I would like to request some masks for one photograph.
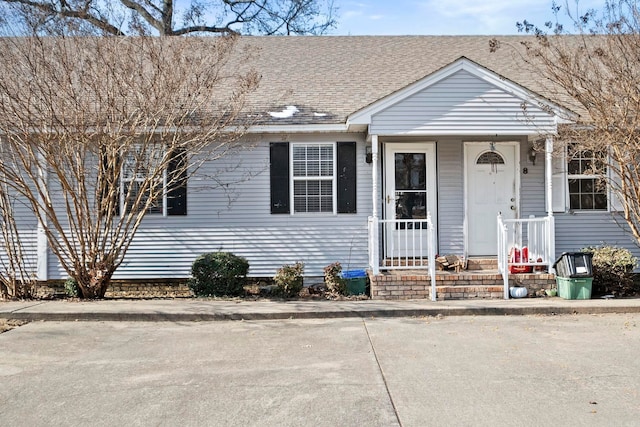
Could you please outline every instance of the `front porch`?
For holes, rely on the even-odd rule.
[[[372,298],[388,300],[415,299],[447,300],[452,299],[500,298],[509,299],[511,286],[526,287],[528,296],[538,296],[555,286],[555,276],[552,269],[554,258],[554,219],[552,215],[539,218],[531,217],[527,219],[503,219],[500,214],[496,217],[497,235],[497,257],[472,257],[463,259],[464,268],[456,271],[448,271],[436,268],[436,230],[429,214],[425,220],[380,220],[373,218],[369,219],[370,265],[369,276]],[[380,235],[392,238],[382,246],[385,257],[378,257]]]
[[[442,69],[350,116],[348,124],[366,129],[372,167],[371,195],[372,208],[369,224],[368,250],[372,297],[384,299],[428,298],[432,300],[458,298],[510,298],[510,285],[526,285],[530,294],[552,286],[554,278],[552,268],[555,257],[555,229],[553,212],[566,195],[552,192],[554,188],[564,191],[565,185],[555,185],[552,181],[565,179],[559,174],[554,174],[554,137],[560,123],[567,123],[576,117],[573,113],[540,97],[527,89],[466,58],[461,58]],[[492,260],[489,269],[475,269],[469,261],[468,270],[453,273],[436,271],[435,255],[458,255],[466,262],[479,257]]]
[[[517,285],[527,287],[529,296],[554,286],[552,267],[555,260],[555,220],[553,214],[552,172],[553,138],[547,137],[544,146],[544,161],[536,162],[531,153],[535,135],[520,137],[467,138],[458,136],[440,137],[427,141],[423,138],[380,138],[375,134],[371,136],[373,171],[380,171],[372,174],[372,215],[369,219],[369,263],[372,298],[388,299],[428,298],[434,301],[442,299],[491,298],[510,298],[510,287]],[[487,268],[477,268],[470,262],[466,270],[454,273],[436,271],[436,255],[457,255],[465,262],[482,258],[491,265]]]
[[[479,299],[499,299],[504,297],[504,278],[498,269],[498,258],[472,258],[467,261],[467,269],[459,272],[435,270],[435,295],[433,295],[432,278],[427,269],[423,268],[385,270],[375,275],[370,269],[369,274],[372,299],[389,300],[422,299],[444,300]],[[539,294],[555,286],[555,275],[544,272],[523,274],[512,274],[508,276],[508,287],[515,286],[522,286],[527,288],[529,296]]]

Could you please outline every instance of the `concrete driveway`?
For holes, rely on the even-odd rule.
[[[553,425],[574,426],[637,426],[640,419],[640,320],[639,314],[562,316],[504,316],[372,319],[337,319],[186,323],[106,322],[34,322],[0,335],[0,426],[98,425],[221,426],[530,426]]]

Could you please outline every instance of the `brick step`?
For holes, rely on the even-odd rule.
[[[458,285],[454,286],[436,286],[436,294],[438,300],[453,300],[476,299],[500,299],[504,297],[504,290],[502,285]]]
[[[467,271],[457,272],[437,272],[436,279],[437,295],[439,299],[494,298],[503,297],[503,278],[497,271],[489,270]],[[430,297],[431,281],[429,276],[423,271],[406,271],[399,271],[385,272],[376,276],[370,275],[372,299],[417,299]],[[509,275],[509,286],[519,285],[527,287],[529,294],[533,295],[540,290],[552,287],[555,283],[555,276],[551,274],[539,273],[517,274]]]
[[[468,270],[457,273],[453,271],[436,271],[436,280],[440,285],[440,281],[449,284],[458,284],[465,285],[471,282],[478,283],[482,281],[498,281],[502,283],[503,279],[502,275],[496,270]],[[411,270],[405,270],[399,271],[384,272],[374,278],[378,281],[391,282],[422,281],[430,282],[430,277],[425,271]],[[509,281],[515,280],[516,282],[525,281],[548,280],[554,280],[556,275],[545,273],[529,273],[525,274],[509,274]]]
[[[499,299],[504,297],[503,286],[491,285],[469,285],[467,286],[436,286],[436,294],[438,300],[464,299],[475,299],[479,298],[484,299]],[[375,299],[396,300],[415,299],[429,299],[431,294],[431,289],[430,284],[426,284],[414,285],[396,286],[392,288],[388,287],[384,290],[378,290],[373,297]]]
[[[497,270],[498,267],[497,258],[469,258],[467,261],[467,270]]]

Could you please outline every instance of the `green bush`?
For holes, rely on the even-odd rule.
[[[280,268],[274,277],[274,281],[278,288],[280,294],[285,297],[290,297],[297,296],[303,287],[304,263],[298,262],[293,265],[285,265]]]
[[[76,279],[72,278],[68,278],[64,283],[64,288],[66,295],[73,298],[77,298],[80,294],[80,291]]]
[[[189,286],[196,296],[237,296],[243,294],[246,282],[246,278],[249,268],[249,263],[245,258],[237,256],[228,252],[216,252],[201,254],[193,263],[191,272],[192,277],[189,281]]]
[[[640,291],[634,283],[633,278],[633,271],[637,265],[637,259],[633,257],[630,251],[624,248],[604,245],[606,246],[588,247],[581,250],[585,252],[593,253],[593,287],[592,292],[597,295],[604,295],[611,294],[617,297],[621,297],[633,295]]]
[[[342,267],[338,261],[329,265],[324,268],[324,282],[326,286],[329,293],[333,295],[346,295],[346,281],[341,277]]]

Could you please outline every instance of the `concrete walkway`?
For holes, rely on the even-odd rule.
[[[356,317],[362,318],[381,317],[455,316],[559,314],[640,313],[640,299],[611,299],[567,300],[555,298],[533,298],[502,300],[463,300],[434,302],[427,300],[389,301],[332,301],[320,300],[268,301],[188,299],[140,300],[67,301],[63,300],[12,302],[0,302],[0,318],[40,321],[175,321],[254,320],[343,318]]]

